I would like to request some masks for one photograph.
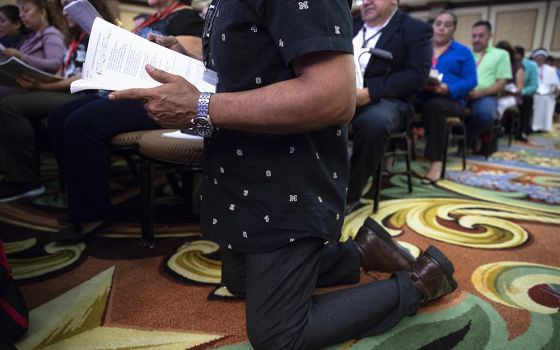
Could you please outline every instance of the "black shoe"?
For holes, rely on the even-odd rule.
[[[0,203],[4,203],[14,201],[23,198],[28,197],[32,197],[37,196],[45,192],[45,188],[41,185],[36,183],[18,183],[0,182]]]
[[[438,249],[431,245],[417,260],[412,266],[411,278],[415,287],[421,292],[423,296],[420,300],[420,304],[424,304],[430,301],[434,300],[451,293],[457,288],[457,283],[453,276],[455,270],[453,265],[449,259]]]
[[[355,237],[354,241],[357,247],[361,257],[361,266],[366,271],[392,272],[403,270],[410,271],[416,259],[405,249],[398,244],[386,230],[373,219],[367,218]]]
[[[74,223],[64,227],[60,231],[56,232],[51,235],[51,239],[54,241],[64,243],[75,243],[83,241],[87,236],[93,235],[102,231],[107,228],[111,225],[111,220],[102,220],[100,221],[80,224],[78,223]]]

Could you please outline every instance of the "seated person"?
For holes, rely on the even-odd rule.
[[[17,6],[11,5],[5,5],[0,7],[0,42],[4,47],[11,48],[17,47],[21,42],[23,40],[25,28],[19,16],[19,11]]]
[[[516,59],[514,51],[511,45],[506,41],[501,41],[495,46],[508,52],[510,59],[513,78],[508,80],[503,92],[498,99],[498,112],[500,117],[502,117],[505,111],[509,108],[517,106],[521,106],[522,102],[521,91],[523,90],[525,77],[524,68],[521,60]]]
[[[32,92],[12,95],[0,99],[0,121],[2,128],[0,135],[0,159],[5,160],[0,166],[0,170],[5,176],[0,185],[0,202],[8,202],[22,198],[41,194],[45,189],[40,185],[37,172],[37,155],[33,124],[48,116],[50,112],[67,102],[81,97],[83,94],[70,94],[69,89],[70,83],[79,78],[86,55],[88,37],[76,24],[71,17],[65,15],[72,40],[65,56],[63,72],[64,80],[49,83],[45,83],[23,76],[18,78],[20,85]],[[107,21],[114,22],[114,18],[102,0],[89,0],[97,10]],[[60,0],[61,6],[65,6],[70,0]]]
[[[18,0],[19,14],[24,25],[30,31],[25,37],[22,43],[17,48],[7,48],[0,52],[4,57],[15,57],[32,66],[50,73],[55,73],[61,68],[62,62],[62,57],[65,51],[64,36],[60,30],[62,27],[62,12],[58,1],[48,2],[45,0]],[[18,87],[4,86],[0,86],[0,96],[6,96],[10,94],[25,92],[26,90]]]
[[[109,182],[110,160],[109,143],[113,136],[125,132],[159,128],[137,101],[112,101],[94,94],[71,101],[51,113],[48,123],[49,136],[59,167],[63,184],[67,191],[69,216],[65,221],[67,225],[60,231],[53,235],[53,239],[59,241],[75,241],[106,226],[113,218],[113,210],[109,196]],[[141,36],[147,36],[159,43],[172,48],[181,49],[196,57],[200,57],[202,50],[202,42],[201,38],[203,21],[191,7],[175,0],[154,2],[157,13],[134,30]],[[155,37],[149,33],[156,33],[162,35],[174,35],[177,37]]]
[[[546,58],[548,55],[547,49],[540,48],[533,51],[531,57],[538,64],[538,75],[539,83],[538,88],[534,97],[534,112],[532,124],[532,130],[536,132],[541,131],[548,132],[552,130],[553,124],[553,119],[557,95],[560,90],[560,80],[556,72],[555,68],[545,63]]]
[[[489,45],[492,34],[492,27],[490,23],[486,21],[477,21],[472,28],[472,41],[473,53],[477,66],[477,78],[478,84],[475,89],[470,92],[469,97],[469,103],[472,113],[466,120],[467,126],[467,147],[473,146],[476,154],[480,149],[475,142],[482,133],[490,126],[496,117],[497,105],[497,97],[504,89],[508,80],[512,78],[511,65],[507,52],[501,49],[493,47]]]
[[[363,86],[357,87],[357,110],[351,122],[353,130],[353,149],[351,159],[350,178],[347,196],[347,213],[357,207],[368,178],[372,175],[376,166],[381,162],[389,141],[391,132],[406,127],[408,116],[411,110],[411,97],[425,85],[428,78],[432,50],[431,41],[432,31],[428,25],[399,10],[396,1],[384,1],[377,5],[370,0],[362,2],[361,11],[361,18],[355,19],[353,45],[357,68],[363,75]],[[394,57],[391,61],[368,54],[370,47],[390,51]]]
[[[446,117],[451,116],[462,117],[468,93],[476,86],[477,82],[475,62],[468,48],[452,38],[457,26],[457,17],[451,11],[443,10],[437,16],[432,24],[434,33],[432,40],[434,51],[432,62],[431,80],[433,84],[428,84],[425,90],[417,96],[415,104],[416,110],[422,112],[422,121],[426,130],[427,138],[424,157],[431,162],[422,180],[423,184],[431,184],[439,178],[442,170],[442,161],[445,150],[445,141],[447,128]],[[438,76],[441,75],[441,82]]]

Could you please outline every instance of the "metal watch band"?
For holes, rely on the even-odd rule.
[[[205,117],[209,118],[209,105],[210,99],[213,94],[214,93],[208,92],[202,92],[199,97],[198,100],[197,107],[196,116]]]

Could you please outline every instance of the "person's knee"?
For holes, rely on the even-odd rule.
[[[355,137],[364,139],[369,140],[379,140],[388,139],[391,133],[392,129],[391,125],[393,124],[389,118],[385,118],[373,115],[366,118],[357,125],[354,130],[355,132]]]
[[[473,115],[477,120],[478,122],[484,126],[487,126],[492,123],[492,122],[496,116],[496,110],[484,109],[485,110],[480,110],[478,114]]]
[[[442,101],[438,98],[434,98],[432,99],[431,99],[425,103],[422,109],[422,114],[423,118],[430,117],[438,116],[442,114],[444,110],[444,106]]]
[[[94,115],[90,113],[82,113],[82,109],[81,109],[68,115],[64,122],[64,135],[68,137],[77,136],[84,137],[88,135],[92,137],[100,127],[99,123],[99,118],[103,116],[99,115]]]
[[[255,350],[280,350],[297,349],[302,347],[296,345],[296,336],[287,331],[278,330],[279,323],[272,324],[268,324],[265,322],[251,322],[247,319],[247,333],[250,343]]]

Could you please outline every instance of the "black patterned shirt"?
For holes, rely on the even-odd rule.
[[[344,125],[334,125],[314,132],[278,135],[246,132],[217,128],[212,136],[205,139],[205,176],[202,199],[201,222],[203,237],[217,242],[225,248],[245,253],[267,252],[299,239],[311,236],[319,237],[327,241],[338,239],[343,221],[348,177],[347,130]],[[207,14],[203,36],[205,65],[217,71],[219,81],[216,92],[234,92],[254,89],[296,77],[291,64],[293,59],[312,52],[333,51],[352,53],[352,28],[348,0],[214,0]]]

